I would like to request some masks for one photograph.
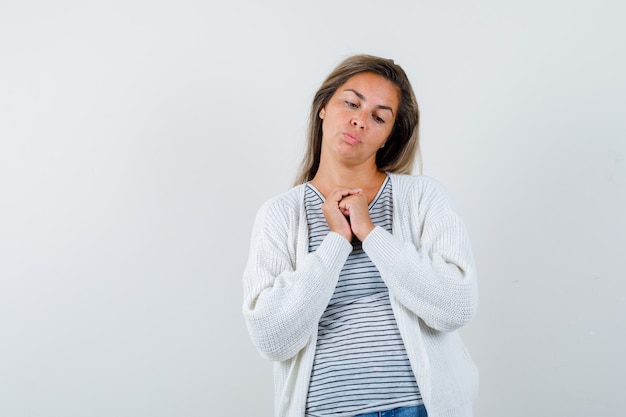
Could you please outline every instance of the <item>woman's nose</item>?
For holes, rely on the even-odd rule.
[[[355,116],[352,121],[352,125],[358,128],[364,128],[365,126],[363,122],[360,117],[357,117]]]

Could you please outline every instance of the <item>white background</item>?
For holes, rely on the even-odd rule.
[[[253,217],[261,202],[289,188],[303,151],[306,119],[313,94],[325,76],[346,56],[363,52],[392,58],[407,70],[421,106],[424,173],[442,181],[470,230],[479,273],[480,307],[476,319],[462,334],[481,371],[481,391],[475,407],[476,416],[618,416],[626,409],[623,379],[626,374],[626,279],[626,53],[622,1],[364,1],[320,0],[303,5],[293,1],[1,1],[0,10],[0,417],[22,417],[272,415],[272,367],[253,350],[241,314],[241,281]]]

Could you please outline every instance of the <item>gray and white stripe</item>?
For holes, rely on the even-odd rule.
[[[334,293],[319,323],[317,344],[310,382],[307,403],[307,416],[347,416],[404,406],[421,404],[422,400],[390,304],[388,290],[375,266],[363,250],[360,242],[356,238],[353,242],[353,249],[342,270]],[[324,198],[311,184],[307,184],[305,192],[305,204],[309,229],[309,252],[314,252],[329,232],[321,207]],[[387,178],[369,208],[373,223],[391,232],[392,218],[392,192],[391,181]]]

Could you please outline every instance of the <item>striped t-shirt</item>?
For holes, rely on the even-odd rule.
[[[384,410],[398,407],[422,404],[421,396],[413,373],[391,308],[388,291],[377,269],[363,250],[361,243],[355,238],[353,242],[353,249],[341,271],[335,291],[319,323],[317,344],[308,393],[306,415],[310,417],[332,416],[339,417]],[[305,205],[309,230],[309,252],[315,251],[330,231],[321,209],[324,198],[311,184],[307,184],[305,191]],[[386,178],[378,194],[369,206],[370,216],[374,224],[391,232],[392,218],[392,189],[390,179]]]

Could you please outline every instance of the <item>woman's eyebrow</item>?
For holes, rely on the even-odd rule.
[[[360,99],[364,101],[366,101],[365,97],[359,92],[353,89],[346,89],[343,91],[349,91],[353,93]],[[385,110],[389,110],[392,114],[394,113],[392,108],[388,106],[384,105],[378,105],[377,108]]]

